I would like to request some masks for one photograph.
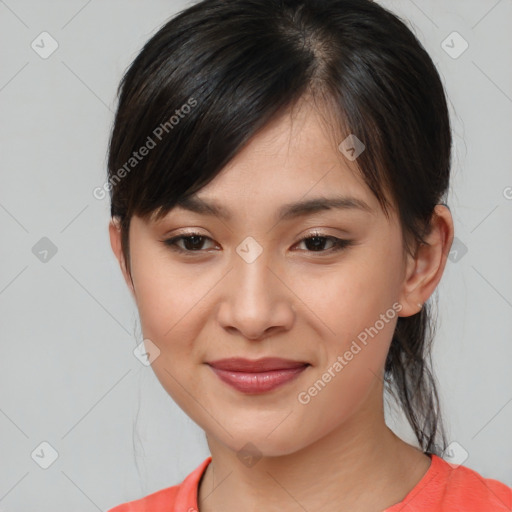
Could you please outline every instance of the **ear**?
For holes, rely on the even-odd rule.
[[[437,204],[432,215],[429,234],[424,238],[427,244],[419,244],[414,256],[408,255],[404,280],[399,300],[403,307],[399,315],[405,317],[418,313],[426,300],[432,295],[442,276],[453,240],[454,234],[453,220],[450,211],[446,205]]]
[[[134,285],[130,274],[127,268],[126,263],[122,249],[121,238],[121,230],[119,220],[118,218],[112,218],[109,224],[109,234],[111,247],[117,260],[118,260],[124,279],[132,294],[135,297]]]

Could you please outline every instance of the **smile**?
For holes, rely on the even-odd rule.
[[[263,393],[273,390],[298,377],[309,365],[304,365],[292,368],[287,368],[258,372],[236,371],[217,368],[210,366],[217,376],[225,383],[231,386],[237,390],[244,393]]]

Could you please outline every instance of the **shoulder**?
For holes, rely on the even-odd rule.
[[[185,512],[192,510],[197,510],[197,494],[199,483],[208,465],[212,460],[210,455],[179,484],[162,489],[139,499],[121,504],[108,510],[107,512],[172,512],[176,511]]]
[[[474,512],[498,512],[505,511],[509,512],[512,508],[512,488],[497,480],[484,477],[473,469],[462,465],[456,466],[433,454],[432,458],[433,474],[429,486],[431,492],[427,492],[431,497],[434,505],[440,505],[435,510],[443,511],[462,510],[470,510]]]

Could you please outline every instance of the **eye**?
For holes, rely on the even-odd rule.
[[[341,239],[331,236],[323,236],[321,233],[315,232],[306,237],[302,238],[299,242],[299,244],[305,242],[306,247],[308,252],[333,252],[338,251],[347,247],[353,244],[353,240]],[[331,242],[331,247],[324,249],[326,242]]]
[[[164,244],[170,247],[170,248],[179,252],[205,252],[201,250],[205,240],[211,240],[210,238],[205,236],[198,233],[189,233],[186,235],[180,235],[163,241]],[[184,244],[184,248],[177,243],[182,241]]]
[[[342,239],[331,236],[325,236],[318,232],[314,232],[308,236],[301,239],[297,244],[305,243],[306,248],[306,252],[332,253],[348,247],[354,243],[352,240]],[[195,253],[205,252],[204,245],[205,241],[212,241],[212,239],[198,233],[193,232],[185,235],[181,235],[162,241],[165,245],[178,252],[187,253]],[[326,243],[330,244],[330,247],[325,248]],[[183,246],[179,244],[183,241]]]

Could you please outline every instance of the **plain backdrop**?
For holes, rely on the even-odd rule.
[[[0,291],[0,512],[51,512],[104,510],[179,482],[209,454],[203,432],[177,407],[160,385],[150,368],[142,365],[132,352],[142,339],[136,309],[111,251],[108,237],[109,202],[94,198],[92,191],[105,182],[107,144],[116,104],[116,89],[124,71],[143,45],[167,19],[189,3],[173,0],[77,0],[66,1],[0,0],[0,84],[1,148],[0,226],[1,230]],[[382,3],[404,19],[430,53],[441,74],[450,102],[454,138],[452,187],[448,201],[455,221],[456,242],[438,291],[440,324],[434,347],[434,360],[450,441],[468,453],[464,464],[487,476],[512,485],[512,271],[512,174],[511,159],[512,95],[511,38],[512,4],[509,0],[463,0],[451,1],[389,0]],[[402,417],[388,420],[401,436],[412,439]]]

